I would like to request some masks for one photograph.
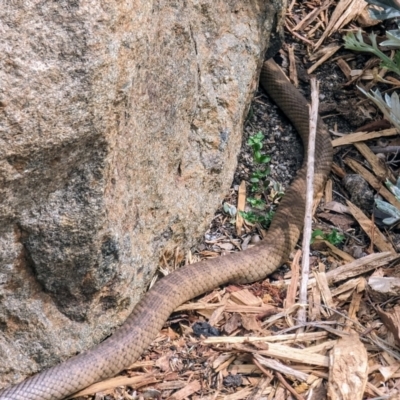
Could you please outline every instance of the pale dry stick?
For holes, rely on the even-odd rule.
[[[259,369],[263,371],[262,367],[266,367],[275,371],[276,372],[280,372],[284,374],[302,382],[307,382],[310,377],[309,374],[303,372],[295,369],[280,362],[276,360],[270,358],[264,357],[256,353],[252,355],[254,363],[256,364]]]
[[[283,386],[284,387],[298,400],[304,400],[304,397],[303,397],[295,392],[295,390],[290,387],[290,389],[289,389],[288,385],[282,376],[279,372],[275,372],[275,374]],[[272,379],[272,374],[262,366],[260,362],[253,355],[253,361],[255,364],[268,378]]]
[[[287,12],[288,14],[292,12],[292,10],[296,2],[296,0],[292,0],[287,10]]]
[[[327,333],[323,332],[313,332],[311,333],[299,333],[283,335],[277,335],[257,337],[249,336],[237,336],[231,337],[217,336],[205,338],[202,342],[204,344],[238,344],[260,342],[280,342],[281,344],[296,343],[306,341],[326,339]]]
[[[294,51],[294,47],[291,45],[289,45],[287,51],[288,49],[289,65],[289,73],[290,79],[295,86],[297,88],[299,84],[295,57]]]
[[[284,379],[279,373],[280,372],[275,372],[276,375],[279,380],[284,387],[289,390],[290,393],[298,400],[305,400],[303,399],[305,398],[298,394],[295,390],[290,387],[290,391],[288,387],[289,386]],[[268,371],[259,363],[255,357],[253,357],[253,361],[258,368],[269,378],[272,380],[272,374]]]
[[[253,361],[254,363],[264,374],[265,375],[272,380],[273,378],[273,377],[272,373],[265,369],[259,362],[255,356],[254,354],[253,357]]]
[[[310,117],[309,122],[309,136],[307,156],[307,170],[306,193],[306,206],[304,220],[304,224],[302,250],[301,279],[299,293],[299,301],[300,307],[298,313],[298,321],[300,325],[306,322],[306,311],[305,307],[307,303],[307,288],[310,269],[309,264],[310,246],[312,226],[312,215],[314,192],[313,186],[314,176],[315,154],[315,145],[318,117],[318,110],[319,98],[318,100],[319,84],[315,78],[311,78],[311,104],[309,108]]]

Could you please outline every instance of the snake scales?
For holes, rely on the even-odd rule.
[[[63,363],[40,373],[12,387],[0,392],[0,400],[60,400],[100,380],[113,376],[133,363],[151,343],[171,313],[181,304],[220,285],[230,282],[253,282],[264,278],[280,266],[288,257],[299,238],[304,219],[306,180],[306,168],[304,162],[295,179],[283,198],[265,239],[249,250],[199,262],[182,268],[160,280],[143,298],[136,306],[124,324],[109,338],[91,350],[74,357]],[[301,136],[304,143],[307,144],[309,127],[307,102],[299,92],[286,78],[274,61],[270,60],[264,63],[261,73],[260,82],[267,92],[292,122]],[[323,123],[319,120],[316,144],[316,153],[314,187],[315,193],[319,192],[331,168],[332,150],[329,135]]]

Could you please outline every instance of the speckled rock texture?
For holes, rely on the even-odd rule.
[[[257,83],[259,68],[281,1],[249,0],[143,1],[35,0],[27,2],[4,0],[0,9],[0,385],[13,382],[85,349],[100,341],[125,319],[145,289],[163,253],[191,247],[204,231],[231,182],[241,141],[243,120]]]

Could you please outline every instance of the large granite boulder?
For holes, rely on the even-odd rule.
[[[0,9],[0,257],[0,386],[20,379],[97,343],[125,319],[146,288],[162,254],[192,246],[205,230],[231,182],[240,145],[243,121],[256,85],[260,64],[280,1],[261,0],[131,1],[104,0],[100,2],[67,0],[7,2]]]

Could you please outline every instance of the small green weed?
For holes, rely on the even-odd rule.
[[[262,153],[264,136],[261,131],[249,137],[247,144],[251,147],[254,163],[257,169],[250,175],[249,180],[251,184],[250,189],[252,196],[247,198],[247,202],[252,209],[249,211],[240,211],[239,213],[249,224],[260,224],[264,229],[268,228],[275,212],[272,208],[267,211],[268,206],[264,198],[264,193],[267,188],[271,188],[268,197],[273,205],[283,196],[283,190],[281,186],[275,182],[271,183],[268,179],[270,172],[270,168],[267,164],[271,161],[271,156]],[[224,202],[224,212],[233,218],[236,214],[238,210],[232,205]]]
[[[317,229],[312,232],[311,244],[312,243],[314,242],[316,238],[319,238],[327,241],[333,245],[337,245],[343,242],[345,236],[337,231],[338,230],[334,229],[328,234],[324,233],[321,229]]]
[[[253,193],[260,193],[267,187],[269,183],[267,179],[270,173],[270,167],[266,165],[270,162],[271,158],[270,156],[262,153],[263,144],[264,136],[261,131],[254,135],[250,136],[247,143],[251,148],[254,161],[255,164],[259,164],[257,170],[252,173],[249,179],[251,183],[250,191]]]
[[[252,224],[259,222],[259,215],[258,215],[251,211],[246,212],[244,211],[239,211],[240,215],[248,222]]]
[[[251,184],[250,191],[253,195],[247,198],[247,202],[254,211],[240,212],[240,215],[249,223],[254,224],[258,223],[264,228],[268,228],[271,222],[274,212],[272,209],[266,211],[268,207],[263,197],[264,191],[269,187],[271,183],[268,177],[270,174],[270,168],[268,164],[272,158],[262,152],[264,136],[262,132],[259,132],[254,135],[250,136],[247,143],[251,148],[254,162],[256,166],[256,170],[250,175],[249,180]]]
[[[269,163],[270,159],[272,158],[268,155],[262,154],[261,152],[263,145],[264,136],[261,131],[249,138],[247,144],[252,148],[254,161],[258,164],[262,164]]]
[[[263,210],[266,208],[266,204],[265,201],[260,198],[258,198],[248,197],[247,200],[249,204],[253,207],[258,209]]]
[[[246,222],[253,224],[259,223],[266,230],[269,226],[276,211],[270,210],[264,214],[262,214],[256,213],[252,211],[245,212],[239,211],[240,215],[246,220]]]

